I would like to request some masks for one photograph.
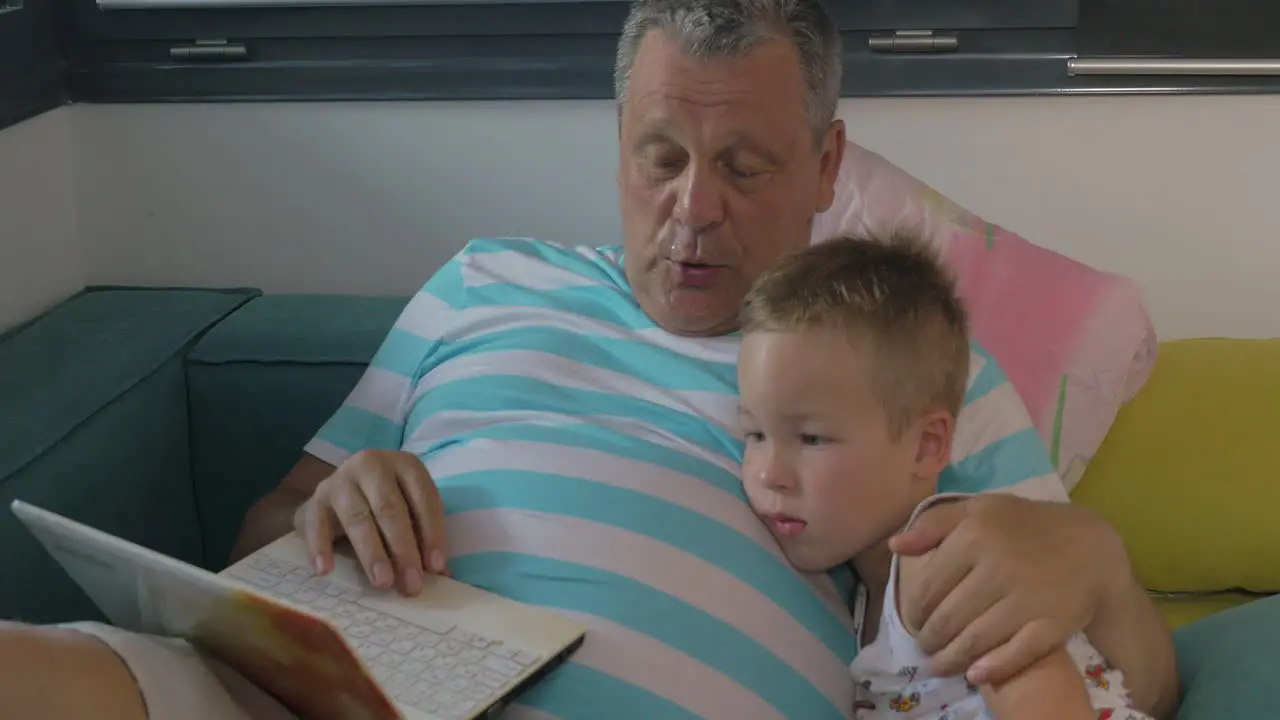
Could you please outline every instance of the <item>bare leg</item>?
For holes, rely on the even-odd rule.
[[[108,645],[93,636],[71,630],[0,622],[0,703],[7,717],[35,720],[62,718],[92,717],[104,720],[148,720],[142,694],[127,666]]]
[[[5,708],[4,717],[19,720],[38,720],[89,717],[105,720],[297,720],[273,698],[224,665],[205,656],[184,641],[133,633],[93,622],[61,626],[34,626],[0,622],[0,708]],[[16,715],[6,711],[17,708]]]

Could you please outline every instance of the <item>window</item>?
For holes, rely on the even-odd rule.
[[[54,22],[52,3],[48,0],[0,0],[0,128],[16,123],[62,104],[66,99]]]
[[[0,14],[0,120],[28,114],[61,98],[87,102],[397,99],[583,99],[612,97],[612,64],[618,34],[628,8],[628,0],[25,0],[27,6]],[[1280,88],[1280,3],[1265,0],[827,0],[845,39],[845,95],[1012,95],[1113,92],[1271,92]],[[0,8],[13,8],[24,0],[0,0]],[[50,4],[57,2],[57,37]]]
[[[69,80],[73,97],[87,101],[223,99],[549,99],[612,98],[612,65],[617,38],[629,4],[624,0],[69,0]],[[857,95],[1042,91],[1062,84],[1078,12],[1076,0],[1039,0],[1033,3],[995,0],[841,0],[828,3],[846,38],[846,94]]]
[[[1078,56],[1069,63],[1073,81],[1102,92],[1274,92],[1280,89],[1280,5],[1271,0],[1081,0],[1081,21],[1078,36]]]

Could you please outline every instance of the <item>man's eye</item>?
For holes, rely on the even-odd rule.
[[[763,433],[756,431],[751,431],[745,433],[744,437],[747,442],[759,442],[763,441],[764,437]]]
[[[652,173],[656,175],[667,176],[673,176],[679,174],[683,169],[685,161],[682,157],[670,155],[659,155],[650,158],[648,162],[649,167]]]
[[[807,433],[801,435],[802,443],[806,445],[817,445],[822,444],[826,439],[818,435]]]

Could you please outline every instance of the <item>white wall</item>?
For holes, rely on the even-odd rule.
[[[72,160],[70,152],[70,116],[65,108],[36,117],[0,132],[0,332],[33,316],[84,287],[84,275],[77,235]]]
[[[496,234],[531,235],[571,242],[612,242],[618,238],[615,126],[608,102],[522,102],[516,103],[157,106],[89,106],[75,108],[73,136],[86,271],[90,282],[250,284],[281,291],[411,292],[468,237]],[[1144,286],[1161,336],[1280,335],[1280,281],[1280,222],[1273,210],[1280,188],[1280,96],[1263,97],[1179,97],[845,100],[841,108],[855,140],[881,153],[989,219],[1082,261],[1133,275]]]
[[[0,319],[22,317],[79,287],[82,276],[92,283],[255,285],[277,291],[408,293],[470,236],[501,234],[532,235],[572,242],[614,242],[618,236],[613,115],[607,102],[517,103],[156,106],[79,106],[0,132]],[[846,100],[841,108],[855,138],[992,220],[1079,260],[1137,277],[1147,294],[1158,329],[1164,338],[1204,335],[1280,336],[1280,282],[1280,222],[1273,210],[1280,187],[1280,97],[1063,98]],[[70,156],[58,141],[69,130],[75,165],[73,193]],[[75,254],[76,215],[83,259]]]

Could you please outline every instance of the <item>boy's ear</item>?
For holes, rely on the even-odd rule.
[[[949,465],[955,422],[954,415],[944,410],[935,410],[925,415],[918,423],[916,466],[917,475],[934,477]]]

